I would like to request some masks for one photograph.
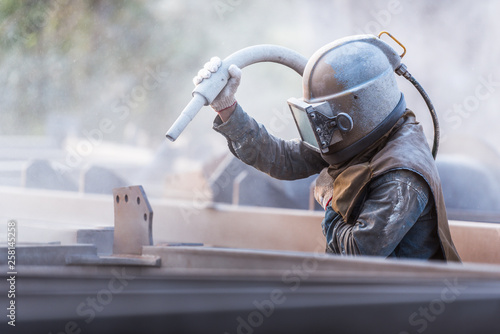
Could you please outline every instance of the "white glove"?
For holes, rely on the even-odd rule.
[[[314,196],[317,202],[326,210],[327,205],[329,204],[333,196],[333,181],[332,177],[328,173],[328,168],[324,168],[316,179],[314,191]]]
[[[232,64],[228,69],[229,74],[230,76],[226,85],[223,89],[213,101],[210,105],[217,113],[232,106],[236,103],[235,94],[240,83],[241,77],[241,70],[236,65]],[[193,79],[193,83],[196,85],[200,84],[204,79],[210,78],[212,73],[214,73],[219,69],[222,64],[221,58],[217,57],[212,57],[210,61],[205,64],[204,66]]]

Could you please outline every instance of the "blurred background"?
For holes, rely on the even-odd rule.
[[[424,266],[401,270],[401,284],[383,280],[399,270],[376,262],[339,262],[339,266],[313,277],[299,256],[294,263],[274,251],[324,249],[320,222],[324,213],[295,210],[320,209],[309,196],[315,176],[295,181],[278,181],[241,163],[230,154],[225,138],[211,129],[215,111],[205,106],[175,142],[167,141],[165,134],[191,98],[193,76],[213,55],[223,58],[243,48],[259,44],[276,44],[295,50],[308,58],[323,45],[345,36],[389,31],[407,47],[403,62],[428,93],[436,108],[441,126],[441,145],[437,160],[449,219],[473,228],[461,230],[461,244],[497,263],[498,224],[475,224],[500,221],[500,84],[499,1],[435,0],[274,0],[125,0],[119,1],[1,0],[0,11],[0,222],[16,225],[19,271],[18,324],[32,326],[27,333],[82,329],[88,332],[105,332],[102,325],[119,326],[126,332],[158,332],[158,328],[195,327],[218,322],[221,331],[237,329],[239,316],[254,314],[256,302],[274,298],[274,287],[288,291],[287,268],[301,260],[300,293],[287,295],[289,313],[277,313],[265,321],[298,332],[302,327],[293,328],[301,310],[296,305],[308,308],[308,323],[330,319],[320,308],[326,305],[341,305],[331,313],[352,332],[353,325],[398,330],[417,326],[416,310],[429,309],[436,315],[446,312],[433,324],[438,332],[491,329],[498,302],[496,285],[483,277],[460,282],[452,300],[444,298],[449,281],[426,275]],[[199,257],[197,251],[163,260],[162,268],[125,267],[137,276],[121,295],[111,288],[114,265],[99,256],[114,254],[114,214],[112,188],[142,184],[154,210],[153,235],[154,245],[257,249],[255,258],[222,249],[214,250],[230,257]],[[285,100],[302,95],[302,78],[293,71],[278,64],[257,64],[245,68],[236,98],[246,111],[275,135],[289,140],[299,136]],[[401,90],[423,126],[429,143],[433,140],[432,122],[425,103],[411,84],[398,77]],[[82,301],[96,298],[104,309],[91,325]],[[7,227],[0,230],[0,265],[7,259]],[[343,284],[324,285],[328,274]],[[364,322],[353,321],[352,314],[368,315]],[[79,266],[78,259],[93,261],[99,265]],[[214,202],[251,206],[239,209]],[[448,305],[463,292],[463,300]],[[183,267],[190,276],[177,276]],[[270,210],[263,207],[288,208],[293,210]],[[116,237],[132,239],[131,232]],[[8,292],[5,278],[0,290]],[[153,217],[148,209],[149,231]],[[272,250],[269,258],[259,251]],[[439,275],[436,266],[429,273]]]
[[[336,39],[355,34],[376,34],[387,29],[407,47],[407,53],[403,61],[430,96],[438,112],[441,128],[441,150],[438,159],[447,205],[458,210],[481,211],[500,211],[499,136],[500,74],[497,63],[500,54],[498,14],[500,3],[496,1],[445,0],[441,1],[369,0],[254,1],[236,0],[69,1],[63,0],[23,1],[3,0],[0,5],[0,186],[37,188],[106,194],[115,186],[142,184],[150,197],[190,199],[196,197],[231,202],[231,195],[222,191],[220,170],[236,164],[229,155],[225,139],[211,129],[215,113],[206,106],[174,143],[165,140],[165,133],[189,101],[193,87],[191,78],[214,54],[223,58],[239,49],[256,44],[277,44],[293,49],[308,57],[322,46]],[[276,135],[287,139],[299,136],[286,103],[288,97],[301,97],[301,78],[288,68],[275,64],[259,64],[245,68],[237,97],[243,108]],[[291,183],[262,180],[269,198],[248,195],[242,204],[265,206],[281,206],[276,197],[289,196],[302,205],[292,207],[307,208],[310,179],[296,185],[306,193],[300,196]],[[425,104],[413,87],[401,79],[400,84],[408,103],[424,126],[430,143],[432,139],[432,123]],[[255,193],[259,183],[254,182],[248,192]]]

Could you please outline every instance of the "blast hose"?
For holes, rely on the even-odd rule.
[[[222,64],[218,71],[212,74],[210,78],[203,80],[192,92],[192,99],[183,110],[177,119],[167,132],[165,137],[174,142],[203,106],[208,105],[213,101],[225,86],[229,78],[228,67],[233,64],[241,68],[255,63],[264,62],[275,62],[289,67],[302,76],[305,67],[308,59],[293,50],[284,47],[273,45],[257,45],[242,49],[232,54],[223,60]]]

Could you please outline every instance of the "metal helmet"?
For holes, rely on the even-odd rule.
[[[406,107],[404,98],[397,85],[394,71],[401,65],[401,58],[393,48],[376,36],[368,35],[358,35],[337,40],[323,47],[313,54],[306,65],[303,75],[303,99],[290,98],[288,102],[303,141],[322,154],[324,159],[331,164],[337,164],[346,161],[360,153],[390,130],[404,112]]]

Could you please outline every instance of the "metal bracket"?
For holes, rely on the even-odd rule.
[[[139,185],[113,189],[114,207],[114,235],[113,254],[142,255],[142,247],[153,245],[152,236],[152,228],[153,212],[142,186]]]
[[[328,147],[343,140],[342,134],[350,131],[353,127],[353,120],[348,114],[340,113],[332,117],[326,115],[312,107],[307,108],[307,114],[309,118],[310,122],[313,127],[317,141],[320,146],[323,153],[328,152]]]
[[[80,256],[79,255],[69,256],[66,259],[66,264],[75,265],[109,265],[132,266],[150,266],[157,267],[161,266],[161,259],[159,256],[143,255],[143,246],[152,246],[152,228],[153,212],[149,202],[142,186],[128,186],[130,187],[117,188],[113,189],[114,213],[114,221],[113,254],[108,256],[100,256],[96,254]]]

